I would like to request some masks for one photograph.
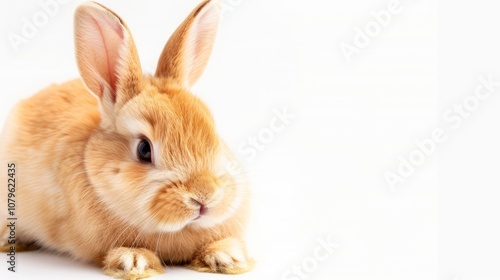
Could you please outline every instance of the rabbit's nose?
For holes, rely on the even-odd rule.
[[[208,210],[208,209],[204,204],[200,204],[199,215],[204,215]]]
[[[203,203],[199,201],[201,200],[196,199],[192,199],[198,206],[199,204],[199,214],[200,216],[206,214],[208,210],[208,207]]]

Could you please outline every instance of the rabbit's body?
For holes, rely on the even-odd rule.
[[[56,251],[65,252],[81,260],[92,261],[100,265],[110,248],[118,246],[145,248],[156,251],[167,264],[188,262],[201,245],[231,234],[224,232],[224,228],[238,228],[237,221],[244,223],[245,216],[235,215],[233,221],[205,232],[188,229],[171,233],[147,233],[122,221],[105,207],[93,189],[85,170],[85,151],[90,135],[99,128],[100,118],[96,99],[88,91],[80,80],[73,80],[59,85],[52,85],[18,104],[12,112],[0,141],[3,148],[0,157],[0,162],[15,162],[18,180],[16,190],[17,204],[16,215],[22,218],[17,221],[16,233],[20,243],[29,243],[33,242]],[[2,197],[6,197],[7,188],[1,188]],[[1,175],[2,182],[6,181],[4,171]]]
[[[249,192],[242,174],[230,174],[237,161],[215,131],[213,119],[207,107],[187,89],[198,78],[206,64],[215,32],[217,7],[206,0],[188,18],[172,37],[161,56],[156,75],[146,76],[142,74],[133,41],[125,24],[115,13],[96,3],[83,4],[77,11],[75,18],[77,60],[83,80],[73,80],[60,85],[52,85],[18,104],[11,113],[0,138],[0,162],[6,166],[10,162],[16,163],[16,235],[18,244],[36,244],[104,267],[107,274],[123,278],[146,277],[163,271],[161,260],[167,264],[187,264],[195,270],[226,273],[241,273],[250,269],[252,262],[247,256],[242,238],[249,207]],[[6,243],[4,226],[0,243]],[[1,197],[6,197],[7,191],[4,187],[0,192]],[[7,181],[6,174],[0,173],[1,181]]]

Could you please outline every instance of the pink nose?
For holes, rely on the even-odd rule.
[[[200,204],[199,214],[202,215],[204,215],[208,210],[208,209],[204,204]]]

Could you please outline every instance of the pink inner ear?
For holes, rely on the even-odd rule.
[[[219,18],[219,13],[217,4],[209,3],[210,6],[205,7],[197,16],[192,24],[187,38],[185,54],[186,63],[185,67],[188,75],[188,83],[191,85],[195,83],[201,75],[206,66],[210,56],[214,41],[218,26]]]
[[[89,47],[90,47],[87,51],[92,53],[92,62],[91,62],[101,77],[111,88],[113,102],[116,101],[116,91],[117,87],[120,63],[120,50],[125,41],[124,40],[124,29],[118,19],[101,17],[96,17],[92,16],[91,21],[92,25],[91,30],[87,31]],[[101,90],[104,90],[103,85],[101,85]]]

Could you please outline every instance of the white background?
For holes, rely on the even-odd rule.
[[[340,47],[344,43],[353,45],[357,28],[363,29],[374,22],[372,14],[387,9],[389,0],[329,1],[262,0],[221,0],[232,9],[224,13],[213,55],[204,75],[192,90],[212,108],[220,133],[234,149],[266,130],[278,111],[286,110],[295,117],[250,159],[246,154],[239,154],[248,171],[253,186],[254,210],[248,236],[250,251],[258,262],[255,271],[226,279],[302,279],[287,273],[295,265],[310,268],[303,279],[372,280],[498,280],[499,240],[498,166],[500,135],[498,131],[500,90],[478,104],[477,109],[455,130],[443,118],[443,113],[473,94],[481,76],[500,80],[500,18],[494,1],[463,1],[399,0],[400,10],[349,62]],[[72,14],[79,1],[60,4],[57,12],[24,43],[16,48],[8,39],[15,33],[22,36],[23,18],[33,22],[33,16],[43,11],[40,4],[51,0],[3,1],[0,12],[0,119],[2,123],[15,103],[53,82],[61,82],[78,76],[73,53]],[[145,72],[154,72],[157,59],[168,37],[199,1],[101,1],[125,19],[133,33]],[[18,254],[18,273],[8,272],[6,262],[0,262],[0,279],[108,279],[98,269],[52,253],[34,252]],[[444,129],[448,138],[404,181],[391,190],[384,177],[385,172],[397,172],[401,157],[406,158],[417,148],[415,141],[429,137],[434,129]],[[222,275],[204,274],[175,267],[154,279],[219,279]],[[329,237],[339,245],[327,259],[312,267],[311,262],[320,240]]]

